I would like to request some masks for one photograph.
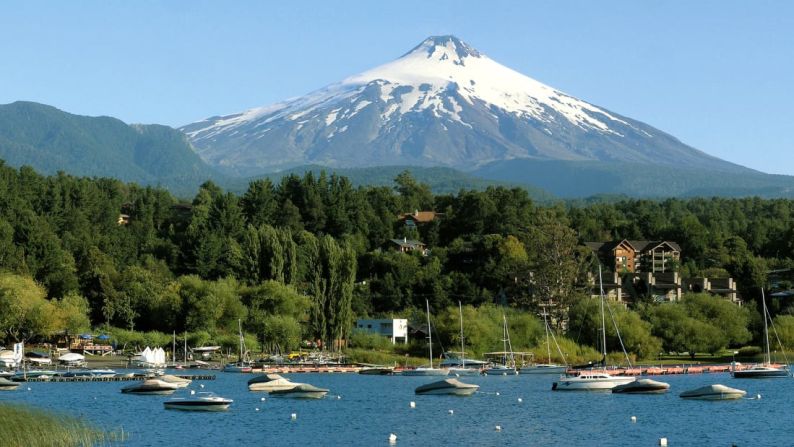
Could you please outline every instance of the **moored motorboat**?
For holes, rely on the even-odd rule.
[[[248,385],[249,391],[264,391],[269,392],[277,390],[291,389],[300,383],[293,382],[277,374],[262,374],[264,375],[259,375],[249,380]]]
[[[0,377],[0,391],[7,391],[14,390],[18,388],[20,384],[17,382],[12,381],[5,378]]]
[[[146,379],[144,381],[126,386],[121,389],[121,392],[127,394],[152,395],[166,395],[173,394],[179,387],[175,384],[169,383],[158,379]]]
[[[513,367],[498,364],[487,368],[482,372],[486,375],[517,375],[518,373],[517,369]]]
[[[686,391],[680,394],[680,397],[686,399],[713,400],[729,400],[740,399],[746,395],[746,391],[733,388],[718,384],[713,384]]]
[[[649,379],[638,379],[627,383],[615,386],[612,390],[613,393],[638,394],[659,394],[667,392],[671,386],[667,383],[661,382]]]
[[[201,392],[196,394],[191,393],[190,397],[174,397],[164,402],[164,408],[169,409],[188,411],[223,411],[228,410],[229,406],[233,403],[233,400],[221,397],[208,392]]]
[[[271,396],[305,399],[318,399],[323,397],[330,391],[327,389],[319,388],[309,384],[301,383],[289,388],[270,391]]]
[[[560,377],[552,386],[552,390],[563,391],[597,391],[610,390],[619,385],[626,384],[637,380],[633,377],[613,376],[607,373],[595,372],[584,372],[580,374],[568,374]]]
[[[463,383],[455,379],[445,379],[440,381],[430,383],[416,388],[415,390],[415,394],[422,395],[445,395],[468,396],[474,393],[479,389],[479,385]]]

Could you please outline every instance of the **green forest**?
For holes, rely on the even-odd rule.
[[[171,333],[187,334],[192,346],[210,342],[236,347],[238,320],[242,320],[249,349],[287,352],[310,340],[327,349],[382,349],[382,340],[353,332],[356,317],[404,317],[421,326],[426,299],[434,315],[434,328],[443,346],[459,344],[458,302],[462,302],[469,348],[478,353],[501,347],[501,314],[507,314],[514,348],[545,350],[544,326],[538,312],[543,303],[555,302],[551,315],[569,359],[597,358],[598,308],[584,279],[596,272],[599,264],[582,242],[622,239],[672,240],[683,248],[677,269],[685,276],[734,277],[745,302],[743,308],[710,295],[692,294],[675,303],[658,303],[640,297],[628,307],[609,306],[628,351],[637,359],[654,359],[661,352],[715,353],[725,348],[760,345],[763,323],[758,305],[762,287],[768,287],[769,271],[794,268],[794,200],[701,198],[656,200],[604,199],[536,204],[525,189],[500,187],[437,195],[406,172],[397,175],[392,186],[355,186],[344,176],[311,173],[251,181],[243,194],[230,193],[208,180],[191,199],[176,198],[164,188],[140,186],[106,178],[78,178],[63,173],[44,177],[28,167],[16,169],[0,164],[0,339],[7,344],[18,340],[41,342],[60,334],[93,330],[111,333],[119,345],[170,345]],[[769,300],[777,331],[785,347],[794,349],[794,308],[780,300]],[[397,216],[418,210],[435,210],[439,217],[425,224],[408,226]],[[391,239],[422,240],[428,251],[400,253]],[[418,341],[403,349],[421,357],[424,342]],[[609,349],[618,350],[615,331],[607,329]]]

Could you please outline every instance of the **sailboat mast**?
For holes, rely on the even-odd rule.
[[[176,355],[175,357],[176,347],[175,349],[176,344],[175,329],[173,332],[172,352],[172,361],[175,365],[176,361]]]
[[[464,343],[463,326],[462,309],[462,305],[460,300],[459,302],[460,327],[461,349],[461,355],[462,367],[465,368],[465,356]]]
[[[239,350],[240,354],[239,355],[239,361],[241,365],[243,361],[243,338],[241,324],[241,319],[238,319],[239,340]]]
[[[765,345],[766,363],[771,365],[771,355],[769,339],[768,333],[767,308],[765,302],[765,298],[763,286],[761,291],[762,297],[763,315],[764,323]]]
[[[599,265],[598,269],[599,273],[600,300],[601,309],[602,329],[602,352],[605,360],[607,354],[606,349],[606,338],[605,325],[604,302],[604,291],[603,287],[602,278],[601,266]]]
[[[545,311],[543,312],[544,322],[544,326],[547,344],[547,355],[549,365],[551,363],[550,352],[549,326],[547,320],[547,315]]]
[[[432,332],[430,320],[429,305],[429,300],[426,299],[427,318],[428,328],[429,349],[429,353],[430,367],[432,370],[433,366],[432,343]]]

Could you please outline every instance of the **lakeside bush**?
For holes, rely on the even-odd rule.
[[[4,403],[0,403],[0,437],[4,445],[34,447],[88,447],[100,445],[111,445],[122,440],[120,435],[101,431],[85,420],[63,414],[55,413],[23,405]]]

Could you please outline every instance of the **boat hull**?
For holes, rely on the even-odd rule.
[[[625,384],[636,380],[632,377],[611,377],[607,378],[584,379],[576,378],[562,378],[556,382],[553,383],[552,390],[559,391],[604,391],[611,390],[616,386]]]
[[[423,385],[415,389],[415,394],[420,395],[444,395],[467,396],[474,394],[479,389],[479,385],[463,383],[455,379],[446,379],[444,380]]]
[[[186,411],[208,411],[210,412],[225,411],[229,409],[231,402],[225,403],[214,403],[198,402],[186,401],[184,402],[165,402],[163,406],[167,409]]]
[[[732,372],[732,377],[739,379],[748,379],[771,378],[785,378],[791,376],[787,370],[778,368],[770,368],[753,368],[746,370]]]
[[[299,384],[285,379],[278,379],[273,381],[252,383],[248,385],[249,391],[259,391],[270,392],[275,391],[288,390],[293,388]]]
[[[668,391],[670,387],[669,384],[648,379],[639,379],[639,380],[616,386],[612,389],[612,393],[621,394],[662,394]]]
[[[484,370],[483,374],[490,376],[498,376],[519,375],[518,370],[511,368],[489,368]]]
[[[411,370],[403,370],[400,375],[407,376],[445,376],[449,374],[449,371],[445,369],[429,368],[418,368]]]
[[[714,385],[711,385],[683,392],[679,396],[684,399],[697,400],[734,400],[743,398],[746,395],[746,391],[732,388],[723,385],[718,384]]]
[[[280,397],[298,399],[321,399],[330,391],[327,389],[320,388],[307,384],[296,384],[292,388],[283,390],[275,390],[270,392],[270,395],[274,397]]]
[[[469,368],[449,368],[449,375],[464,376],[477,376],[481,375],[481,371],[479,369]]]

